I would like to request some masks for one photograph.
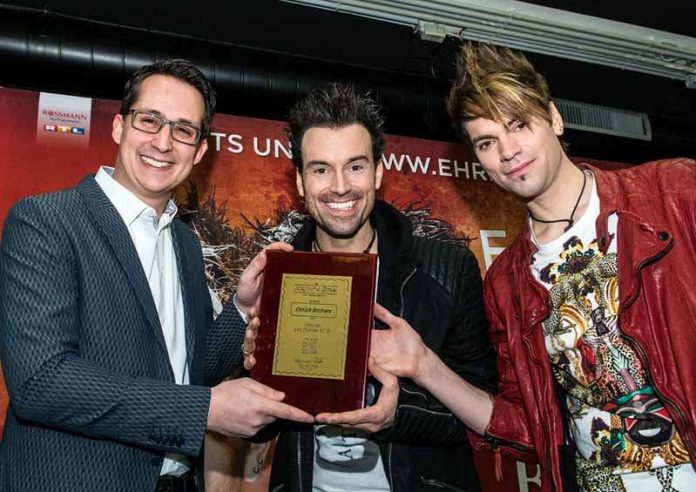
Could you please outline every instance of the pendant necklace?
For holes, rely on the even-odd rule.
[[[531,219],[536,222],[548,224],[553,223],[566,222],[569,224],[565,227],[563,232],[566,232],[572,228],[574,224],[574,220],[573,217],[575,213],[583,195],[586,185],[586,179],[587,175],[583,170],[583,182],[582,187],[574,206],[568,219],[563,219],[549,220],[539,219],[535,217],[531,213],[529,214]]]

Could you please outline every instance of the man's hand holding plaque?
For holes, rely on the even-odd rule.
[[[371,433],[375,433],[392,426],[394,421],[399,393],[398,379],[392,374],[382,369],[371,355],[368,362],[368,371],[381,385],[381,390],[375,404],[365,408],[351,411],[336,413],[319,413],[316,417],[317,423],[336,425],[348,428],[357,429]],[[256,364],[254,354],[260,319],[253,310],[251,316],[243,344],[244,362],[245,369],[252,370]],[[386,312],[384,308],[375,303],[375,312]]]
[[[328,424],[375,433],[393,425],[398,401],[399,387],[397,378],[379,366],[371,356],[368,363],[369,372],[382,386],[377,400],[374,405],[352,411],[336,413],[321,413],[315,416],[316,423]]]
[[[235,297],[235,303],[238,309],[250,318],[254,315],[258,313],[260,304],[266,263],[267,263],[267,253],[273,251],[284,251],[288,252],[293,250],[292,245],[281,242],[276,242],[267,246],[255,256],[242,273],[240,277],[237,291]]]

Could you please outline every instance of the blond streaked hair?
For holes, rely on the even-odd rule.
[[[457,57],[457,74],[447,98],[447,108],[454,125],[465,135],[464,123],[481,117],[505,124],[510,119],[528,123],[535,115],[551,124],[550,101],[550,93],[545,78],[537,72],[525,56],[506,48],[483,44],[477,45],[468,42],[463,44]]]

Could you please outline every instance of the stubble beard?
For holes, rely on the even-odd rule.
[[[358,222],[355,226],[350,228],[349,230],[345,232],[337,230],[335,227],[332,227],[331,222],[323,220],[317,221],[317,226],[326,234],[330,237],[336,239],[349,239],[354,238],[357,234],[362,228],[367,221],[367,219]]]

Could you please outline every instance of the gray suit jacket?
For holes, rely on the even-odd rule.
[[[201,451],[210,397],[209,386],[221,381],[241,360],[240,347],[245,327],[235,308],[225,310],[214,323],[199,242],[187,226],[176,219],[171,226],[183,292],[190,385],[175,385],[159,320],[147,280],[124,222],[92,176],[88,176],[74,189],[28,198],[16,203],[6,218],[0,252],[0,354],[10,401],[0,452],[0,490],[76,490],[153,491],[165,452],[175,452],[197,457]]]

